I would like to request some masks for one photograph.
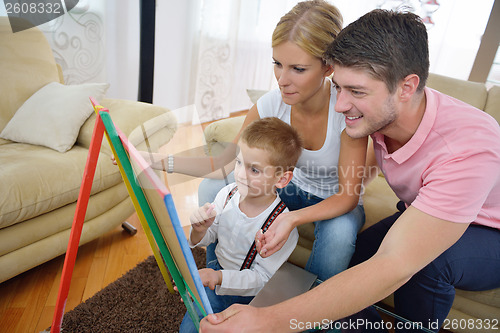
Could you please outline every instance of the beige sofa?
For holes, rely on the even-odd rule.
[[[452,309],[448,316],[450,323],[448,329],[457,332],[470,332],[479,330],[472,330],[467,327],[468,320],[476,320],[475,323],[487,323],[486,319],[495,320],[500,319],[500,289],[481,292],[473,292],[457,290]],[[431,74],[428,81],[428,86],[466,102],[492,115],[500,123],[500,86],[495,86],[487,90],[484,84],[470,82],[437,75]],[[396,212],[397,198],[384,179],[383,174],[379,176],[367,186],[364,198],[364,204],[366,215],[366,221],[365,228]],[[220,142],[231,142],[241,127],[244,117],[238,117],[221,120],[213,123],[206,128],[205,133],[206,140],[211,149],[220,149]],[[299,228],[300,237],[298,245],[289,261],[304,268],[311,250],[314,237],[312,223]],[[382,302],[389,305],[393,304],[392,297],[389,297]],[[497,330],[481,330],[485,332],[498,332],[500,325],[497,320]]]
[[[0,139],[0,283],[66,252],[69,236],[88,152],[95,119],[94,113],[81,126],[75,145],[65,153],[41,146]],[[60,68],[56,63],[48,42],[39,29],[34,28],[13,34],[6,17],[0,17],[0,101],[0,132],[4,129],[21,105],[36,92],[50,82],[63,82]],[[118,169],[110,160],[110,150],[105,141],[99,159],[80,244],[89,242],[119,225],[134,213],[134,209]],[[176,128],[176,119],[167,109],[139,102],[103,98],[102,104],[109,109],[113,120],[127,134],[149,119],[161,117],[166,123],[166,131],[172,136]]]

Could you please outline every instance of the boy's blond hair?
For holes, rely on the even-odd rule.
[[[269,163],[283,172],[293,170],[302,152],[302,140],[296,130],[286,123],[279,119],[274,117],[267,117],[255,121],[248,125],[241,134],[240,140],[251,148],[256,148],[264,150],[269,153]]]

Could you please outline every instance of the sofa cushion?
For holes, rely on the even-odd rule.
[[[14,251],[71,228],[76,208],[76,201],[47,214],[43,214],[27,220],[2,229],[0,233],[0,257]],[[85,217],[85,221],[92,220],[106,213],[115,206],[128,199],[128,194],[125,184],[120,183],[105,190],[90,196],[88,208]],[[133,213],[130,211],[126,219]]]
[[[427,83],[427,86],[431,88],[453,97],[471,105],[479,109],[484,110],[488,93],[486,86],[484,84],[475,82],[461,80],[436,74],[430,73]]]
[[[485,109],[484,109],[487,113],[491,115],[500,123],[500,86],[494,86],[492,87],[491,87],[488,93],[488,97],[486,103]]]
[[[247,89],[247,94],[253,104],[257,104],[258,99],[264,95],[268,90],[249,89]]]
[[[0,183],[5,190],[0,196],[0,229],[51,211],[77,200],[88,153],[87,149],[77,146],[63,154],[44,147],[17,143],[11,143],[0,146],[0,161],[9,161],[9,163],[0,163]],[[111,161],[108,155],[101,154],[98,162],[92,190],[92,194],[101,191],[121,182],[121,177],[118,169]]]
[[[57,82],[51,82],[43,87],[30,97],[17,111],[0,134],[0,137],[17,142],[45,146],[61,152],[66,152],[74,145],[81,127],[93,111],[89,98],[91,96],[101,100],[109,87],[109,84],[99,83],[91,83],[76,85],[64,85]]]
[[[0,58],[0,73],[2,73],[2,78],[0,81],[0,130],[2,130],[14,114],[28,98],[45,85],[51,82],[55,82],[59,81],[58,71],[51,48],[44,35],[39,29],[35,28],[16,33],[11,30],[8,17],[0,17],[0,43],[1,47]]]

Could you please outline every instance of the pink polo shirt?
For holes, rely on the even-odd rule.
[[[467,104],[429,88],[425,88],[426,100],[426,109],[422,120],[415,134],[405,145],[391,154],[388,154],[382,133],[372,134],[377,161],[389,184],[400,200],[434,217],[458,223],[475,223],[500,229],[500,128],[498,122],[488,114]]]

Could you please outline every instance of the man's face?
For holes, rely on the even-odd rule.
[[[346,120],[346,133],[353,138],[360,138],[378,132],[383,134],[389,130],[391,126],[398,116],[398,111],[396,107],[394,95],[390,94],[385,83],[379,80],[374,79],[371,75],[361,70],[335,65],[333,81],[336,86],[337,94],[337,101],[335,107],[335,111],[345,114]]]

